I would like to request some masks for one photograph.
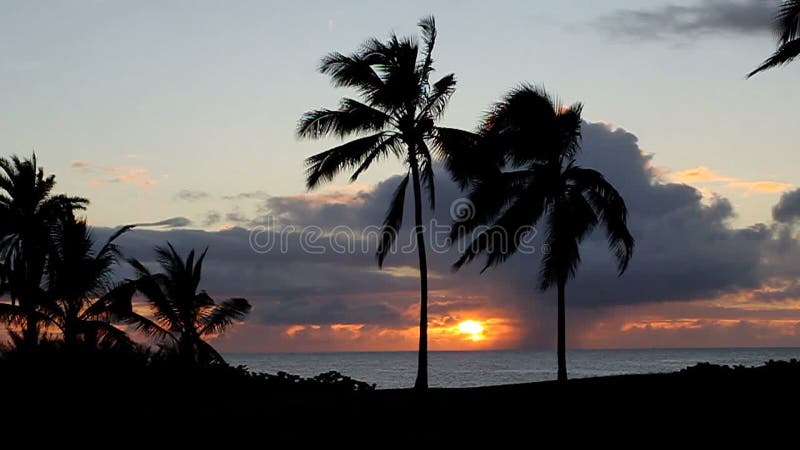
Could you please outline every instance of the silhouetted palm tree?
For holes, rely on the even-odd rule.
[[[47,318],[46,324],[56,327],[62,334],[65,346],[70,349],[83,345],[88,348],[126,346],[134,345],[126,333],[113,325],[112,321],[115,317],[129,313],[131,301],[135,286],[130,283],[115,285],[112,280],[113,270],[118,261],[119,251],[114,241],[133,226],[123,227],[116,231],[101,248],[94,251],[95,242],[85,221],[71,218],[59,223],[52,234],[52,247],[48,258],[46,288],[47,300],[39,307]]]
[[[789,0],[783,2],[780,6],[776,17],[774,26],[778,41],[778,47],[774,54],[763,62],[760,66],[747,75],[748,78],[762,71],[788,63],[795,59],[800,53],[800,0]]]
[[[16,156],[0,159],[0,270],[2,277],[0,291],[10,297],[12,306],[19,306],[24,313],[23,317],[15,322],[22,329],[21,336],[12,331],[12,337],[16,343],[31,347],[38,343],[40,333],[39,326],[40,315],[37,308],[45,298],[41,287],[50,241],[50,231],[56,222],[76,210],[83,209],[89,203],[86,199],[61,195],[50,195],[56,183],[53,175],[45,177],[43,169],[37,165],[36,155],[28,159],[21,159]]]
[[[458,268],[483,253],[488,255],[484,269],[501,263],[518,250],[530,229],[544,217],[546,222],[545,242],[539,276],[539,286],[543,291],[555,285],[558,293],[558,380],[566,380],[565,291],[567,281],[575,275],[580,261],[579,244],[599,224],[605,224],[609,245],[618,262],[619,273],[624,272],[632,255],[634,241],[626,225],[627,212],[624,200],[611,184],[597,171],[576,165],[575,157],[580,147],[582,105],[576,104],[568,107],[558,106],[544,90],[526,84],[512,91],[492,109],[483,122],[479,134],[473,136],[472,148],[461,149],[461,158],[455,157],[448,165],[462,185],[473,185],[468,198],[474,203],[475,214],[452,229],[451,237],[455,240],[466,238],[480,225],[491,224],[489,228],[477,234],[454,265]]]
[[[418,371],[415,388],[427,389],[427,270],[426,249],[422,224],[422,188],[427,191],[430,209],[435,207],[433,156],[428,143],[441,129],[434,124],[442,115],[456,85],[455,77],[450,73],[431,85],[428,78],[434,69],[432,55],[437,34],[434,20],[431,16],[419,22],[423,37],[421,50],[415,39],[392,36],[385,43],[373,38],[366,41],[358,51],[348,56],[340,53],[332,53],[324,57],[319,72],[331,76],[334,86],[354,88],[363,100],[343,98],[338,109],[320,109],[308,112],[299,121],[297,136],[316,139],[331,135],[342,139],[352,136],[363,136],[306,159],[307,187],[312,190],[345,170],[354,170],[349,181],[354,181],[376,161],[393,156],[399,158],[407,167],[408,172],[396,189],[385,219],[377,252],[378,266],[382,265],[395,240],[403,219],[405,195],[409,181],[413,187],[415,228],[420,274],[420,323]]]
[[[193,249],[184,262],[169,242],[166,247],[155,248],[158,262],[164,272],[152,274],[141,262],[134,259],[129,260],[139,277],[133,282],[136,288],[145,298],[152,312],[152,319],[134,312],[127,316],[126,321],[148,335],[174,348],[183,362],[192,365],[225,362],[221,356],[204,338],[212,337],[220,334],[235,322],[244,318],[252,308],[244,298],[232,298],[217,304],[205,291],[198,292],[206,250],[196,260]]]

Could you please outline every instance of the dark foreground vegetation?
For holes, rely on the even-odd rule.
[[[162,438],[175,439],[188,432],[192,440],[202,439],[203,433],[221,434],[232,443],[253,438],[250,433],[257,432],[260,440],[289,439],[300,443],[324,440],[331,444],[356,438],[383,447],[376,439],[389,439],[394,444],[424,436],[426,443],[452,443],[482,438],[502,442],[518,437],[544,439],[556,437],[565,419],[575,431],[568,439],[609,441],[630,431],[663,442],[677,442],[694,432],[692,439],[729,440],[747,435],[767,439],[795,428],[800,361],[771,361],[762,366],[749,368],[699,364],[676,373],[606,377],[460,389],[432,389],[425,394],[409,390],[373,390],[372,386],[332,372],[310,379],[287,375],[257,374],[221,364],[193,368],[159,354],[128,355],[108,352],[101,355],[50,355],[46,358],[7,356],[0,360],[0,386],[5,386],[0,418],[4,427],[27,423],[33,417],[43,420],[52,414],[48,427],[78,429],[88,425],[101,434],[130,433],[137,423],[152,431],[159,428]],[[67,434],[62,439],[80,441],[80,434]]]

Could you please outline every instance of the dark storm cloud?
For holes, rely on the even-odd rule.
[[[408,324],[408,312],[418,300],[415,252],[398,252],[387,257],[386,271],[376,269],[374,241],[360,241],[362,227],[380,224],[400,175],[378,184],[373,190],[347,194],[312,194],[304,196],[270,197],[260,213],[282,219],[273,229],[260,229],[254,249],[251,232],[243,228],[214,232],[195,230],[134,230],[120,240],[123,250],[140,259],[152,262],[151,247],[169,241],[182,252],[210,247],[202,287],[219,296],[245,296],[255,304],[253,317],[267,324],[361,323]],[[579,164],[600,170],[622,192],[630,211],[629,224],[638,244],[629,271],[618,278],[601,229],[581,246],[582,262],[576,279],[568,287],[569,304],[580,309],[587,318],[594,308],[655,302],[690,301],[759,286],[773,276],[790,276],[800,251],[788,235],[783,237],[772,227],[733,228],[727,223],[735,212],[725,198],[705,204],[699,192],[690,186],[661,182],[650,168],[650,157],[642,153],[634,134],[600,124],[583,124],[584,142]],[[504,265],[479,276],[480,264],[470,265],[453,274],[450,269],[457,252],[429,249],[431,298],[445,298],[446,302],[432,308],[432,314],[446,314],[449,310],[487,308],[505,311],[509,317],[522,317],[533,331],[528,341],[541,344],[542,339],[551,339],[549,324],[553,293],[540,293],[535,289],[540,253],[515,255]],[[305,225],[330,231],[339,226],[350,226],[356,252],[336,252],[324,237],[310,250],[303,242]],[[450,204],[463,195],[443,172],[437,179],[438,212],[426,215],[426,223],[450,224]],[[410,230],[410,189],[406,201],[406,221],[399,238],[400,248],[412,241]],[[269,251],[260,251],[267,240],[273,244]]]
[[[772,211],[773,219],[779,222],[788,223],[793,222],[800,218],[800,189],[796,189],[782,194],[778,203],[773,207]]]
[[[262,323],[270,325],[312,324],[319,325],[342,324],[351,323],[393,327],[404,327],[413,326],[416,321],[412,318],[404,316],[398,306],[388,304],[383,300],[377,300],[373,298],[359,299],[323,298],[298,298],[288,301],[266,301],[257,312]]]
[[[207,192],[199,190],[195,190],[183,189],[178,192],[175,196],[176,199],[184,201],[193,202],[210,198],[212,196]]]
[[[596,20],[595,25],[613,36],[641,39],[657,39],[727,33],[741,35],[766,33],[770,31],[773,17],[777,10],[777,2],[769,0],[738,0],[734,1],[712,0],[704,0],[689,6],[684,5],[666,4],[656,7],[620,10]]]
[[[584,141],[579,163],[599,170],[614,184],[624,197],[630,212],[629,224],[637,243],[633,261],[628,271],[620,278],[616,277],[601,233],[595,233],[594,237],[584,244],[582,265],[577,278],[572,284],[573,301],[586,306],[704,298],[738,289],[759,286],[762,280],[761,258],[764,245],[770,241],[772,234],[763,226],[740,229],[731,228],[726,222],[735,214],[727,199],[718,198],[709,205],[703,203],[700,193],[690,186],[658,182],[649,168],[649,158],[640,151],[636,136],[623,130],[609,131],[607,127],[597,124],[583,124]]]

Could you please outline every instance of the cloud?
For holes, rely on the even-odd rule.
[[[772,212],[773,218],[775,221],[787,223],[792,222],[800,218],[800,188],[784,193],[780,198],[779,202],[773,207]]]
[[[581,247],[582,264],[567,290],[570,313],[570,346],[658,346],[660,342],[683,342],[677,335],[695,336],[698,342],[739,344],[756,329],[773,330],[758,343],[787,342],[773,337],[779,320],[790,312],[774,312],[777,304],[790,309],[800,262],[800,247],[789,229],[759,224],[741,229],[729,225],[734,209],[722,196],[707,202],[695,187],[666,181],[652,165],[652,156],[643,153],[634,134],[602,124],[583,124],[583,149],[578,163],[602,171],[624,196],[630,212],[629,223],[638,245],[628,272],[618,278],[602,232],[594,233]],[[410,229],[411,195],[406,196],[406,225],[398,237],[398,249],[386,259],[387,270],[377,270],[374,254],[377,242],[361,233],[367,227],[381,224],[400,177],[395,175],[369,188],[333,188],[321,193],[268,197],[259,213],[280,218],[271,228],[259,228],[255,234],[241,226],[214,232],[183,229],[161,231],[136,229],[119,239],[125,253],[152,264],[151,247],[170,241],[180,252],[210,247],[202,287],[217,297],[244,296],[255,305],[247,326],[223,345],[229,350],[297,350],[414,349],[419,295],[416,253],[399,251],[414,240]],[[538,292],[536,284],[540,254],[517,254],[504,265],[480,275],[480,264],[470,265],[455,273],[450,270],[456,251],[428,247],[432,349],[474,348],[549,347],[554,343],[554,292]],[[442,171],[436,179],[439,210],[425,213],[425,224],[450,224],[449,204],[464,196]],[[455,329],[458,321],[483,320],[489,337],[481,342],[466,341]],[[714,341],[702,337],[724,328],[727,338]],[[707,169],[693,176],[702,179],[720,179]],[[211,210],[209,218],[222,221],[224,214]],[[688,326],[679,329],[683,323],[696,324],[706,335]],[[728,320],[739,320],[746,325],[730,326]],[[308,235],[309,225],[321,233]],[[339,234],[336,230],[352,230],[352,234]]]
[[[90,165],[89,162],[81,160],[75,160],[77,161],[73,161],[70,165],[70,167],[74,169],[85,170],[89,169]]]
[[[175,198],[180,200],[192,202],[207,199],[212,196],[207,192],[199,190],[193,190],[183,189],[178,192],[175,196]]]
[[[95,165],[87,161],[78,160],[71,163],[71,167],[83,174],[94,175],[90,180],[90,184],[94,185],[115,184],[121,184],[126,183],[141,187],[146,187],[154,185],[158,182],[149,175],[149,171],[145,168],[140,167],[122,166],[103,166]]]
[[[227,195],[222,197],[223,200],[241,200],[260,199],[267,198],[269,195],[265,191],[258,190],[252,191],[244,192],[232,195]]]
[[[703,0],[693,5],[665,4],[657,7],[645,9],[626,9],[616,11],[595,21],[594,25],[612,36],[637,39],[654,40],[672,38],[696,37],[703,35],[730,34],[740,35],[755,34],[765,34],[771,32],[772,20],[777,10],[777,2],[768,0],[736,0],[732,1],[714,0]]]
[[[744,180],[729,176],[723,175],[704,166],[697,167],[676,172],[667,172],[664,176],[670,181],[678,183],[695,184],[717,184],[736,189],[740,189],[748,193],[771,193],[771,194],[783,192],[793,187],[793,184],[776,181],[756,181]]]
[[[225,214],[225,220],[232,223],[242,225],[246,225],[250,223],[250,219],[243,213],[241,211],[235,210]]]
[[[220,212],[213,210],[209,210],[206,214],[202,222],[203,226],[211,226],[216,224],[220,222],[222,218],[222,216]]]
[[[156,227],[173,228],[177,228],[189,226],[192,222],[188,219],[184,217],[174,217],[155,222],[145,223],[136,224],[137,227]]]

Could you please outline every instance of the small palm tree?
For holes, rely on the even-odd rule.
[[[747,75],[747,79],[762,71],[789,63],[795,59],[800,53],[800,0],[787,0],[782,3],[776,16],[774,26],[776,34],[778,38],[778,48],[772,56],[767,59],[757,68]]]
[[[169,242],[166,247],[156,247],[157,260],[164,273],[152,273],[140,262],[134,259],[128,260],[138,275],[133,283],[138,291],[142,294],[150,307],[152,319],[133,312],[126,317],[126,321],[138,330],[160,341],[176,351],[181,361],[189,365],[206,365],[212,363],[224,363],[222,356],[203,339],[219,335],[235,322],[243,319],[250,312],[251,306],[244,298],[232,298],[217,304],[205,291],[197,291],[201,279],[203,263],[207,249],[195,260],[195,251],[191,250],[185,261],[180,257]]]
[[[378,265],[382,267],[384,260],[393,244],[403,219],[406,190],[409,182],[413,188],[415,229],[420,275],[420,321],[418,368],[415,388],[427,390],[427,262],[422,220],[422,189],[427,190],[429,208],[435,208],[433,154],[428,144],[437,133],[449,131],[435,126],[455,89],[456,81],[453,74],[446,75],[433,84],[428,81],[433,68],[433,51],[437,33],[434,20],[431,16],[418,22],[422,32],[422,50],[415,39],[391,36],[387,43],[374,38],[367,40],[358,51],[350,55],[331,53],[322,59],[319,72],[331,76],[334,86],[354,88],[363,100],[343,98],[338,109],[320,109],[307,112],[299,122],[297,133],[299,137],[317,139],[332,135],[342,139],[352,136],[363,136],[306,159],[307,188],[312,190],[345,170],[353,170],[350,181],[354,181],[376,161],[395,156],[407,167],[407,173],[396,189],[383,224],[377,255]]]
[[[455,264],[456,269],[485,252],[487,257],[484,269],[501,263],[518,250],[530,229],[546,217],[546,236],[539,276],[539,286],[542,291],[556,285],[558,297],[558,380],[566,380],[565,293],[567,281],[575,276],[580,260],[579,244],[598,224],[605,224],[609,245],[617,260],[619,273],[624,272],[632,255],[634,240],[626,226],[627,212],[624,200],[612,185],[598,171],[578,166],[574,159],[580,147],[581,104],[561,108],[544,90],[523,84],[496,104],[483,122],[480,131],[473,139],[473,148],[461,151],[460,158],[455,156],[449,166],[462,169],[453,171],[455,178],[474,187],[468,196],[475,206],[475,215],[452,229],[451,237],[456,240],[465,238],[480,225],[492,224],[476,235]]]
[[[130,304],[134,289],[132,284],[113,285],[112,276],[120,254],[114,241],[133,226],[120,227],[98,250],[94,250],[95,242],[85,221],[72,218],[60,223],[52,234],[52,247],[48,258],[46,292],[48,300],[39,307],[46,317],[46,324],[54,326],[62,333],[65,347],[71,349],[81,346],[88,348],[130,346],[134,344],[125,332],[113,325],[112,319],[130,311]]]
[[[24,314],[17,323],[21,329],[21,336],[13,336],[18,344],[34,347],[39,341],[41,316],[37,308],[46,298],[41,288],[50,244],[50,232],[54,224],[62,218],[71,215],[74,211],[84,209],[89,201],[82,198],[51,194],[56,182],[53,175],[45,177],[43,169],[38,166],[35,154],[30,159],[21,159],[16,156],[9,158],[0,158],[0,279],[0,291],[10,297],[12,306],[19,305]]]

